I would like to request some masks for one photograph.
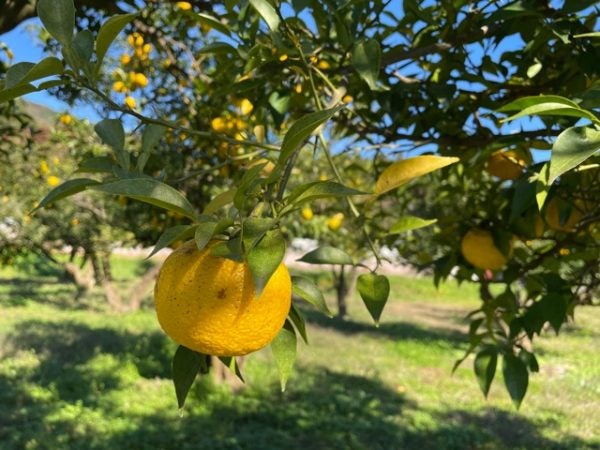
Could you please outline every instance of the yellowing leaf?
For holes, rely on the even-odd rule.
[[[380,195],[398,187],[418,177],[441,168],[459,161],[458,157],[444,157],[432,155],[422,155],[395,162],[382,173],[377,181],[375,189],[375,194]]]

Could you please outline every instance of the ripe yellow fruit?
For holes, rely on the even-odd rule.
[[[573,231],[578,222],[580,221],[583,215],[583,206],[582,202],[575,201],[570,210],[568,218],[564,219],[562,223],[561,222],[561,202],[558,197],[551,199],[546,207],[544,216],[547,224],[552,229],[558,231],[569,232]]]
[[[127,96],[124,100],[125,105],[132,109],[135,108],[136,104],[136,99],[130,96]]]
[[[138,47],[143,47],[144,43],[144,40],[142,36],[138,34],[135,39],[135,46]]]
[[[303,207],[301,211],[301,215],[304,220],[312,220],[312,219],[314,216],[314,214],[311,208],[309,207]]]
[[[189,2],[176,2],[176,7],[184,11],[187,11],[191,9],[192,7],[191,3]]]
[[[47,183],[52,187],[54,187],[60,184],[61,180],[56,176],[52,175],[47,177]]]
[[[523,168],[531,162],[531,157],[529,153],[524,151],[508,150],[500,150],[493,153],[487,160],[486,169],[490,174],[504,180],[514,180],[519,178],[523,172]]]
[[[202,250],[198,250],[194,241],[188,241],[175,250],[165,261],[159,273],[154,292],[155,306],[160,327],[176,342],[198,352],[218,356],[233,356],[244,355],[260,349],[270,343],[282,328],[291,306],[291,277],[283,262],[269,279],[260,296],[256,298],[254,282],[247,264],[215,256],[211,252],[212,244]]]
[[[283,54],[279,56],[279,60],[280,62],[284,62],[288,59],[288,55],[287,54]]]
[[[332,231],[336,231],[341,228],[344,218],[344,214],[340,212],[335,214],[326,221],[326,224],[328,228]]]
[[[227,123],[225,119],[221,117],[217,117],[211,120],[211,127],[215,132],[220,133],[227,131]]]
[[[318,68],[322,70],[326,70],[330,68],[330,63],[324,60],[320,60],[317,65]]]
[[[122,66],[128,65],[131,61],[131,56],[128,54],[122,54],[120,58],[120,62]]]
[[[121,93],[125,93],[127,90],[127,88],[124,82],[120,81],[117,81],[113,83],[113,90],[116,92]]]
[[[508,258],[495,246],[492,234],[490,231],[479,229],[472,229],[466,233],[461,242],[461,252],[465,259],[474,266],[481,269],[485,269],[496,270],[502,268],[506,263]],[[512,241],[511,241],[509,254],[512,253]]]
[[[240,103],[240,112],[244,115],[248,115],[252,112],[254,107],[252,103],[247,99],[242,99]]]
[[[62,114],[59,118],[59,120],[62,124],[67,125],[71,124],[73,119],[71,115],[66,113],[64,114]]]
[[[353,97],[350,95],[347,94],[342,97],[342,101],[344,104],[348,104],[352,102],[353,101]]]
[[[148,80],[146,76],[142,73],[135,73],[131,76],[133,84],[139,87],[143,88],[147,86],[148,84]]]
[[[152,50],[152,45],[149,43],[147,43],[143,45],[142,50],[145,55],[148,55]]]

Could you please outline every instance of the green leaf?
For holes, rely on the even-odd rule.
[[[311,264],[333,264],[352,265],[354,264],[352,258],[345,252],[334,247],[328,246],[322,246],[302,256],[303,257],[297,260],[299,261]]]
[[[227,356],[220,356],[219,359],[230,371],[236,375],[239,380],[243,383],[245,383],[245,381],[242,374],[239,366],[237,362],[235,357]]]
[[[96,71],[98,72],[103,62],[103,60],[110,46],[119,34],[136,16],[136,14],[124,14],[122,15],[115,15],[108,19],[101,27],[98,33],[96,41],[96,54],[97,58],[96,65]]]
[[[538,63],[535,63],[529,67],[528,68],[526,73],[528,78],[533,78],[541,71],[543,67],[542,63],[536,62]]]
[[[90,61],[94,51],[94,37],[91,31],[87,30],[81,30],[74,37],[72,46],[79,61],[86,63]]]
[[[294,122],[285,136],[282,143],[280,154],[276,167],[283,168],[288,159],[301,147],[306,139],[322,124],[332,117],[332,116],[344,106],[338,106],[330,109],[311,113],[301,118]],[[273,177],[277,180],[278,174]],[[275,174],[275,169],[272,174]]]
[[[46,206],[54,202],[80,192],[91,186],[99,184],[96,180],[84,178],[72,179],[65,182],[56,187],[45,196],[36,207],[34,211]]]
[[[275,227],[276,223],[275,219],[271,218],[253,217],[249,217],[242,222],[242,239],[244,250],[247,253],[253,248],[266,233],[269,230]]]
[[[111,147],[115,152],[119,152],[123,151],[125,142],[125,133],[121,121],[118,119],[104,119],[97,123],[94,128],[96,132],[104,143]]]
[[[299,186],[291,192],[286,201],[289,205],[297,205],[321,198],[336,197],[341,197],[359,195],[365,195],[368,193],[347,187],[339,183],[331,181],[317,181]]]
[[[527,391],[529,374],[525,363],[519,358],[511,354],[505,354],[503,358],[503,373],[505,385],[514,405],[518,409]]]
[[[486,348],[477,353],[474,362],[474,371],[481,389],[485,397],[487,398],[490,388],[496,372],[497,362],[497,350],[493,348]]]
[[[425,219],[414,216],[404,216],[399,219],[391,228],[387,234],[399,234],[404,232],[421,228],[428,226],[437,222],[437,219]]]
[[[444,157],[433,155],[422,155],[398,161],[392,164],[383,171],[376,182],[375,194],[380,195],[396,188],[416,178],[454,163],[458,162],[460,158],[452,157]]]
[[[70,46],[73,36],[73,32],[75,25],[75,9],[73,0],[39,0],[37,6],[38,17],[50,35],[54,37],[58,42],[64,46]]]
[[[144,129],[142,133],[142,139],[141,152],[137,160],[136,169],[140,172],[142,172],[147,162],[152,151],[164,134],[166,130],[164,126],[153,124],[148,124]]]
[[[499,112],[519,111],[531,107],[543,104],[548,104],[553,103],[559,105],[560,107],[575,108],[579,108],[578,104],[564,97],[552,95],[542,95],[538,96],[532,96],[524,97],[509,103],[498,109]]]
[[[203,13],[199,13],[196,17],[199,22],[224,34],[231,37],[231,33],[228,27],[221,22],[217,19],[207,14]]]
[[[203,250],[210,241],[214,235],[217,228],[217,222],[213,221],[208,221],[206,222],[200,222],[196,227],[194,238],[198,249]]]
[[[84,159],[79,165],[77,171],[80,172],[103,173],[112,173],[115,166],[115,161],[112,157],[104,156],[97,157],[92,157]]]
[[[211,248],[211,252],[214,256],[218,257],[225,258],[239,262],[244,262],[244,256],[241,243],[241,239],[238,235],[238,237],[230,239],[227,241],[217,243]]]
[[[590,127],[571,127],[562,132],[557,138],[553,146],[550,163],[549,184],[552,184],[558,177],[577,166],[597,152],[600,148],[600,131]]]
[[[18,63],[10,67],[7,71],[6,76],[5,89],[9,89],[21,84],[27,83],[54,75],[59,75],[63,73],[64,69],[62,62],[58,58],[52,57],[47,57],[36,64],[25,62]]]
[[[360,76],[368,85],[371,90],[375,90],[377,87],[377,80],[379,75],[381,63],[381,50],[379,42],[374,39],[363,39],[355,44],[352,54],[352,64]]]
[[[576,108],[556,103],[546,103],[542,104],[536,105],[524,109],[518,113],[501,120],[501,122],[505,122],[517,119],[518,118],[531,115],[548,116],[562,116],[584,118],[588,119],[596,123],[600,123],[599,119],[592,113],[586,110],[576,107]]]
[[[5,89],[0,91],[0,103],[8,101],[26,95],[30,93],[41,90],[30,84],[20,84],[10,89]]]
[[[203,54],[234,54],[237,52],[236,48],[227,43],[223,42],[214,42],[203,47],[196,52],[200,55]]]
[[[376,325],[378,326],[380,317],[389,296],[390,288],[390,284],[388,279],[386,276],[373,273],[366,274],[361,274],[357,279],[357,289],[360,295]]]
[[[255,286],[257,298],[258,297],[273,274],[279,266],[284,257],[286,248],[285,240],[279,229],[267,231],[259,242],[246,252],[246,257],[250,271],[252,275]]]
[[[179,409],[183,408],[188,393],[198,373],[208,373],[207,355],[196,352],[180,345],[176,351],[172,361],[172,373]]]
[[[93,186],[90,188],[93,190],[113,195],[122,195],[178,213],[195,220],[197,216],[192,206],[183,194],[166,184],[151,178],[130,178]]]
[[[308,344],[308,340],[307,338],[305,321],[303,316],[301,312],[295,307],[292,302],[288,317],[294,325],[300,334],[305,343]]]
[[[205,207],[202,214],[209,215],[214,214],[218,210],[227,205],[232,203],[236,193],[236,187],[226,191],[219,194],[212,199]]]
[[[294,363],[296,358],[296,353],[297,339],[292,325],[287,319],[283,328],[271,343],[270,346],[275,359],[279,374],[282,392],[285,391],[287,381],[292,372]]]
[[[152,257],[156,253],[176,241],[188,238],[192,236],[195,230],[196,226],[194,225],[178,225],[168,228],[162,233],[150,254],[146,257],[148,258]]]
[[[330,318],[333,317],[333,313],[329,309],[322,293],[312,280],[308,278],[300,276],[292,276],[292,291],[294,295],[305,300],[312,305],[318,310]]]
[[[250,4],[252,5],[265,21],[272,32],[277,32],[280,22],[279,16],[276,11],[273,7],[268,1],[264,0],[250,0]]]

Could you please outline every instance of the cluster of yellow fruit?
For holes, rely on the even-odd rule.
[[[60,184],[61,180],[60,178],[56,176],[51,174],[50,168],[46,160],[42,160],[39,164],[39,172],[42,177],[45,177],[46,181],[49,186],[54,187]],[[60,161],[55,156],[52,161],[54,165],[58,165]]]
[[[325,223],[329,230],[334,231],[339,230],[342,226],[345,217],[343,213],[339,212],[326,219]],[[308,221],[312,220],[314,217],[314,211],[308,206],[306,206],[301,209],[301,216],[303,220]]]
[[[150,54],[152,51],[152,45],[145,42],[141,34],[135,32],[127,37],[127,42],[133,49],[133,55],[125,53],[121,55],[120,60],[123,69],[116,70],[113,74],[114,81],[112,89],[116,92],[122,94],[126,94],[123,104],[132,109],[137,105],[135,98],[130,94],[138,89],[142,89],[148,86],[149,81],[146,75],[139,71],[131,70],[125,71],[127,67],[135,64],[141,66],[147,65]]]

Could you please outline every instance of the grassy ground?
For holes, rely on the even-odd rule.
[[[0,272],[0,449],[415,449],[600,449],[600,362],[597,351],[600,340],[600,310],[581,309],[576,322],[558,338],[548,335],[538,343],[542,372],[532,378],[529,392],[519,413],[514,410],[498,378],[487,401],[482,398],[468,362],[451,377],[451,366],[464,350],[464,314],[477,305],[477,291],[469,286],[457,287],[450,282],[437,292],[428,279],[393,278],[391,299],[379,329],[374,329],[356,298],[351,301],[349,321],[328,320],[306,308],[311,346],[301,345],[298,368],[282,395],[269,351],[258,352],[244,364],[247,386],[235,394],[206,378],[195,385],[181,418],[177,409],[170,377],[170,358],[176,346],[159,331],[152,309],[117,315],[106,310],[99,292],[74,303],[74,288],[58,280],[56,271],[28,263]],[[117,260],[119,271],[126,279],[144,271],[138,260]]]

